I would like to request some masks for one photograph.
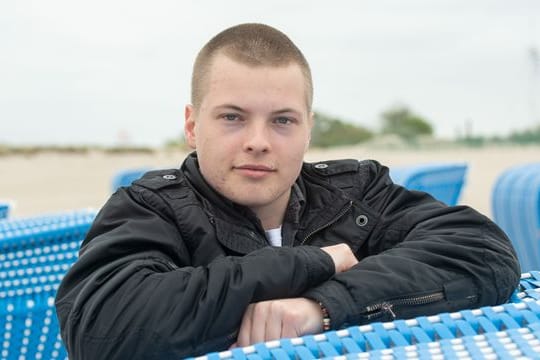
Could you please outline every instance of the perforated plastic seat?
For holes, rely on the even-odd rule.
[[[536,300],[523,291],[512,298],[517,302],[504,305],[450,313],[443,313],[435,316],[419,317],[412,319],[350,327],[346,329],[292,339],[283,339],[218,353],[210,353],[198,359],[311,359],[336,357],[360,359],[455,359],[459,358],[470,359],[540,359],[540,300]],[[537,291],[539,286],[540,273],[536,272],[531,274],[523,274],[522,283],[519,290]]]
[[[409,166],[400,166],[390,168],[390,176],[395,183],[403,186],[411,190],[417,190],[429,193],[438,200],[450,205],[456,205],[459,199],[465,180],[465,176],[467,169],[467,165],[462,163],[442,163],[438,164],[424,164]]]

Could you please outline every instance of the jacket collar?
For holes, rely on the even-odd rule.
[[[244,254],[268,245],[264,231],[260,222],[256,215],[247,207],[237,204],[221,195],[210,186],[200,172],[196,151],[187,156],[181,168],[186,178],[205,208],[214,218],[216,229],[216,235],[221,244],[237,253]],[[289,226],[308,231],[319,226],[333,218],[343,207],[347,201],[340,193],[322,183],[315,183],[302,175],[303,171],[293,186],[285,216],[284,221]]]

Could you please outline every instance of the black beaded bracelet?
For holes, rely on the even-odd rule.
[[[319,301],[319,305],[321,309],[323,315],[322,324],[323,331],[327,331],[331,329],[331,319],[330,319],[328,311],[324,305],[320,302]]]

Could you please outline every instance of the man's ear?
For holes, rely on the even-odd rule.
[[[193,105],[189,104],[185,106],[185,117],[184,132],[185,138],[188,144],[192,149],[196,149],[196,130],[195,111]]]

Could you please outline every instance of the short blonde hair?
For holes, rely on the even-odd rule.
[[[313,86],[310,67],[304,56],[297,46],[282,32],[268,25],[253,23],[247,23],[234,26],[223,31],[212,38],[200,51],[195,61],[192,74],[191,101],[195,108],[199,107],[204,96],[206,81],[211,68],[212,62],[216,55],[222,53],[234,60],[250,66],[285,66],[291,64],[298,64],[304,76],[306,84],[306,100],[308,109],[311,109],[313,96]]]

